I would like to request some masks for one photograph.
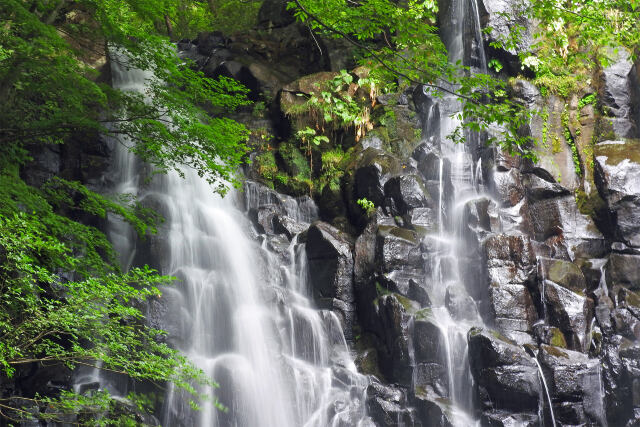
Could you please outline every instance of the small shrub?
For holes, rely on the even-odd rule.
[[[582,98],[579,101],[578,105],[578,109],[581,109],[588,105],[593,105],[596,103],[597,97],[596,99],[596,94],[592,93],[587,95],[586,95]]]
[[[258,155],[255,159],[256,165],[256,170],[260,176],[269,181],[273,180],[278,172],[278,169],[275,157],[272,151],[268,151]]]
[[[357,204],[363,209],[368,216],[370,216],[374,214],[376,209],[375,204],[371,201],[365,198],[362,198],[357,200]]]

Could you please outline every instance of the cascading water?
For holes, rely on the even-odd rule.
[[[116,144],[116,189],[136,195],[142,203],[158,210],[166,219],[159,237],[136,248],[132,235],[117,222],[112,225],[110,234],[126,266],[141,260],[151,263],[163,273],[177,277],[180,282],[162,292],[159,326],[169,330],[168,341],[180,350],[220,386],[216,389],[203,391],[213,394],[228,411],[219,411],[211,404],[204,404],[200,411],[191,411],[186,395],[172,388],[165,397],[162,421],[165,426],[292,426],[368,425],[364,407],[364,393],[369,379],[358,374],[350,354],[337,316],[329,311],[315,309],[308,297],[305,247],[293,237],[287,252],[290,261],[284,265],[279,255],[248,238],[245,232],[252,226],[230,197],[220,198],[194,170],[184,170],[184,179],[174,172],[156,176],[147,184],[141,171],[147,169],[120,144]],[[114,87],[143,92],[148,74],[123,67],[120,61],[114,61]],[[284,205],[287,215],[299,221],[309,222],[315,218],[313,206],[289,198]],[[254,186],[248,185],[245,196],[247,208],[264,203]],[[269,236],[258,236],[264,244]]]
[[[430,247],[436,249],[427,255],[431,273],[429,295],[432,296],[432,320],[441,329],[443,353],[449,387],[448,396],[453,408],[450,421],[460,427],[480,424],[469,415],[473,410],[472,379],[468,363],[467,332],[474,326],[483,326],[475,300],[469,296],[469,289],[484,285],[480,283],[470,283],[464,276],[460,262],[468,251],[465,241],[465,223],[464,214],[467,203],[484,195],[481,163],[479,158],[474,159],[471,150],[479,145],[479,135],[466,132],[466,144],[456,144],[448,138],[461,124],[457,114],[462,110],[459,101],[453,96],[445,94],[437,104],[440,117],[434,117],[438,122],[425,137],[440,141],[438,216],[439,229],[438,234],[425,237],[436,241]],[[474,49],[479,61],[480,71],[486,71],[486,61],[480,33],[478,7],[474,0],[452,0],[444,11],[442,33],[443,41],[447,47],[450,61],[463,63],[468,49]],[[466,20],[470,20],[475,29],[473,45],[466,42],[464,31]]]

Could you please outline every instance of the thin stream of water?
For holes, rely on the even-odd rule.
[[[550,414],[552,419],[552,427],[556,427],[555,415],[553,409],[552,402],[546,380],[541,366],[536,357],[531,357],[537,366],[540,379],[541,380],[546,397],[549,409]],[[541,423],[544,418],[543,408],[540,412],[540,417]],[[543,401],[541,398],[540,402],[541,406]]]

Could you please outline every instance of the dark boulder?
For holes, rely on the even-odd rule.
[[[367,388],[366,395],[367,414],[379,425],[390,426],[397,426],[414,425],[414,421],[415,415],[408,407],[404,391],[390,386],[383,385],[374,380]]]
[[[524,5],[518,2],[513,2],[502,0],[484,0],[478,2],[480,22],[482,28],[490,28],[490,31],[483,34],[484,42],[490,56],[501,60],[509,74],[516,75],[522,72],[519,55],[530,51],[530,47],[533,42],[533,31],[532,26],[523,10]],[[493,42],[500,42],[509,38],[516,27],[522,28],[522,33],[515,46],[501,49],[491,46]],[[503,45],[499,43],[498,46]]]
[[[423,285],[425,275],[423,270],[407,268],[400,270],[394,270],[388,273],[382,274],[379,278],[384,284],[386,288],[411,300],[418,302],[422,308],[430,305],[430,299]]]
[[[415,360],[419,363],[434,363],[444,365],[446,361],[445,341],[442,331],[435,323],[427,318],[423,319],[415,319],[413,327],[413,340]]]
[[[604,108],[608,114],[612,129],[616,136],[620,138],[636,138],[639,136],[638,121],[640,117],[640,106],[638,102],[638,97],[640,94],[639,84],[635,67],[625,50],[620,49],[617,60],[613,64],[608,67],[603,69],[600,76],[603,84],[599,95]]]
[[[354,250],[354,276],[356,289],[359,290],[364,287],[370,282],[370,278],[376,269],[375,259],[376,255],[377,229],[377,224],[372,221],[366,227],[356,240]]]
[[[569,348],[579,351],[583,351],[590,339],[589,330],[594,313],[594,305],[593,300],[570,290],[548,280],[543,280],[540,285],[540,291],[543,298],[543,302],[548,320],[550,324],[559,328],[566,337]]]
[[[418,235],[414,232],[410,230],[398,227],[388,226],[378,226],[377,238],[376,263],[383,271],[390,271],[412,267],[418,269],[422,268],[424,263],[422,256],[422,252]]]
[[[586,290],[586,281],[582,272],[576,264],[563,260],[540,257],[538,259],[538,270],[541,277],[543,279],[549,280],[576,293],[584,293]]]
[[[382,335],[383,347],[379,353],[382,373],[390,380],[406,385],[411,383],[412,372],[409,353],[409,321],[410,317],[407,312],[411,308],[406,300],[394,294],[384,294],[376,299],[374,303],[376,314],[377,331]]]
[[[607,285],[612,288],[615,286],[622,286],[628,288],[633,291],[640,291],[640,256],[615,253],[612,253],[605,268]]]
[[[640,340],[640,320],[633,315],[632,312],[622,307],[618,307],[612,311],[611,316],[616,333],[630,340]]]
[[[590,359],[584,354],[542,344],[540,348],[538,358],[545,374],[550,391],[554,398],[562,403],[554,405],[556,415],[559,421],[565,423],[577,424],[584,423],[590,420],[600,425],[605,421],[603,386],[601,375],[600,363],[599,359]]]
[[[536,201],[569,195],[571,191],[557,183],[548,181],[541,178],[534,174],[525,174],[522,178],[522,183],[526,189],[527,195],[530,200]]]
[[[275,27],[283,27],[291,24],[295,22],[295,17],[292,10],[288,10],[287,7],[288,2],[285,0],[264,0],[260,8],[258,14],[258,27],[265,29],[269,29]]]
[[[441,363],[415,363],[413,379],[414,393],[418,394],[422,391],[426,391],[430,394],[435,394],[440,397],[445,398],[449,396],[449,382],[447,369],[445,365]]]
[[[449,400],[443,399],[436,394],[427,390],[417,390],[414,397],[413,402],[418,412],[420,419],[426,422],[425,426],[440,427],[453,427],[454,425],[452,421],[451,406]]]
[[[538,314],[530,293],[526,286],[513,284],[506,284],[499,286],[492,286],[489,290],[489,295],[491,314],[494,320],[496,328],[504,335],[513,340],[522,343],[528,341],[527,337],[519,333],[526,333],[531,332],[532,328],[538,317]]]
[[[487,411],[482,414],[481,422],[483,426],[490,427],[537,427],[541,424],[538,415],[533,413],[516,413],[509,411],[493,410],[491,411]]]
[[[197,39],[193,42],[196,44],[198,51],[201,55],[207,56],[211,55],[212,51],[217,48],[222,48],[226,47],[229,41],[221,32],[216,31],[212,32],[203,32],[199,33]]]
[[[384,191],[385,197],[393,200],[395,209],[394,215],[404,215],[410,210],[416,208],[434,207],[433,201],[431,200],[422,180],[418,175],[402,175],[389,179],[384,186]]]
[[[431,233],[437,231],[438,225],[438,217],[437,208],[420,207],[420,208],[411,209],[404,217],[405,221],[408,226],[422,234]]]
[[[348,321],[352,319],[353,305],[355,299],[353,283],[353,269],[354,265],[352,252],[353,244],[352,240],[344,233],[326,223],[316,222],[309,229],[307,233],[307,257],[309,265],[310,279],[314,297],[320,307],[335,308],[341,313],[346,336],[350,339],[352,335],[351,330],[352,326]]]
[[[272,222],[273,226],[273,231],[276,233],[280,233],[285,234],[288,239],[292,240],[294,236],[303,232],[308,228],[308,224],[303,222],[299,222],[290,217],[286,215],[278,215],[273,218]]]
[[[384,186],[391,176],[398,173],[401,169],[399,161],[391,155],[379,150],[369,148],[362,152],[354,177],[353,195],[356,200],[363,198],[373,202],[377,206],[383,206],[385,201]]]
[[[537,410],[540,393],[540,384],[537,367],[530,357],[521,347],[501,336],[496,332],[474,328],[468,333],[469,351],[469,360],[472,374],[479,388],[483,389],[489,399],[484,405],[492,405],[494,409],[511,409],[519,411],[528,410]]]
[[[279,207],[276,205],[263,205],[258,208],[250,209],[248,212],[248,216],[260,234],[268,233],[270,234],[274,234],[275,219],[280,211]]]
[[[261,225],[266,230],[272,230],[275,223],[270,221],[275,219],[275,215],[287,216],[297,222],[302,223],[310,223],[314,221],[318,218],[318,209],[313,200],[307,196],[295,198],[288,195],[278,193],[264,185],[256,182],[247,180],[245,181],[242,194],[245,210],[249,212],[249,216],[254,218],[254,223],[258,212],[263,209],[270,212],[265,218],[268,217],[270,222]]]
[[[500,229],[500,221],[495,213],[497,208],[497,203],[486,197],[479,197],[479,198],[471,200],[465,204],[464,211],[464,217],[465,223],[470,230],[480,235],[484,235],[483,232],[496,231]]]
[[[484,256],[486,260],[489,283],[494,286],[500,286],[504,284],[524,284],[535,272],[535,258],[532,246],[529,238],[525,236],[503,235],[495,235],[489,237],[483,242]]]
[[[595,163],[595,181],[601,196],[606,202],[609,211],[613,237],[632,247],[640,247],[640,140],[633,141],[607,141],[597,144],[594,151]]]

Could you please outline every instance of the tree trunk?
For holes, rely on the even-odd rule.
[[[48,25],[52,25],[55,21],[57,17],[59,12],[67,2],[67,0],[60,0],[56,6],[50,13],[47,17],[43,22]]]
[[[173,26],[168,15],[166,14],[165,13],[164,17],[167,33],[170,39],[173,39]]]

